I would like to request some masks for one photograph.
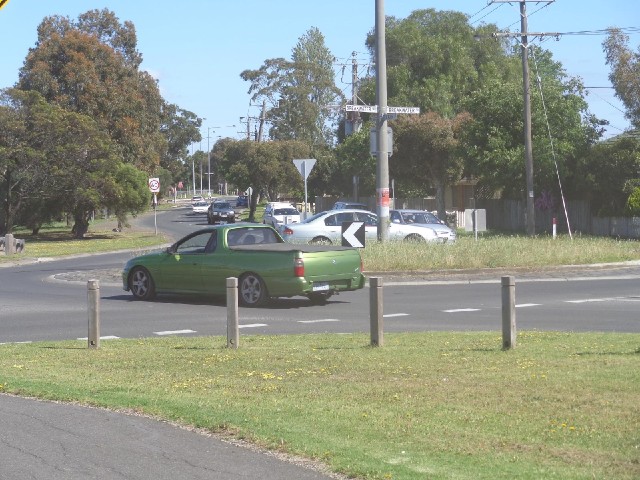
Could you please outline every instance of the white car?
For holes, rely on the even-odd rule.
[[[208,210],[209,204],[207,201],[197,201],[192,204],[192,213],[195,214],[206,214]]]
[[[366,241],[377,241],[377,230],[378,220],[377,215],[369,211],[352,209],[342,209],[321,212],[297,224],[281,225],[278,229],[284,240],[293,243],[324,244],[342,244],[342,223],[364,222]],[[388,240],[397,240],[424,242],[437,242],[441,241],[433,229],[423,225],[405,225],[389,223]]]
[[[289,203],[279,202],[271,202],[266,205],[263,217],[263,223],[266,224],[271,225],[276,228],[280,225],[298,223],[300,222],[300,213],[294,206]]]
[[[390,210],[390,221],[395,224],[402,224],[407,225],[411,224],[416,225],[425,225],[434,230],[443,243],[445,242],[454,243],[456,240],[456,231],[448,226],[431,212],[422,210],[402,209],[398,209],[396,210]]]

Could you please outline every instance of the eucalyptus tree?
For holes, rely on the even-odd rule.
[[[534,192],[551,195],[558,200],[561,184],[565,193],[575,192],[576,182],[581,182],[576,173],[576,165],[601,136],[603,122],[590,113],[584,95],[584,87],[581,80],[570,76],[559,62],[554,61],[551,52],[530,45],[532,86],[531,102],[532,143],[534,159]],[[467,160],[466,172],[479,180],[479,185],[488,192],[499,192],[505,198],[525,199],[526,185],[523,160],[524,156],[523,132],[524,128],[522,79],[514,78],[488,79],[482,87],[468,96],[463,105],[472,114],[473,120],[465,132],[464,150]],[[510,60],[515,67],[521,61],[515,51]]]
[[[53,16],[45,18],[38,27],[38,36],[35,47],[30,50],[20,71],[18,87],[23,90],[35,90],[41,93],[47,101],[70,111],[84,114],[94,118],[116,143],[118,154],[128,162],[150,174],[167,150],[167,140],[160,130],[163,117],[163,101],[155,79],[148,73],[139,69],[142,58],[136,49],[136,35],[134,25],[129,21],[121,25],[113,12],[93,10],[79,16],[75,22],[67,17]]]
[[[612,68],[609,77],[615,89],[617,95],[623,103],[626,109],[626,115],[636,129],[640,129],[640,45],[634,52],[629,46],[629,37],[619,29],[611,29],[607,38],[603,43],[607,63]]]
[[[298,158],[309,158],[310,149],[306,143],[292,140],[263,142],[253,142],[248,140],[236,141],[227,140],[224,144],[224,152],[220,157],[220,170],[227,180],[243,190],[252,187],[252,194],[249,205],[250,211],[249,221],[253,221],[258,198],[262,193],[266,193],[272,198],[276,198],[278,192],[299,189],[302,183],[302,179],[291,159]]]
[[[90,219],[96,208],[107,207],[117,215],[120,222],[126,222],[126,213],[138,213],[146,207],[149,198],[146,175],[131,165],[122,162],[114,143],[97,122],[88,116],[68,111],[45,101],[38,92],[13,89],[3,93],[0,103],[0,126],[3,133],[0,137],[0,192],[3,201],[2,230],[10,232],[15,223],[20,222],[36,231],[42,223],[69,214],[74,219],[73,232],[81,239],[88,229]]]
[[[389,163],[390,173],[404,189],[423,195],[435,188],[439,215],[444,218],[444,189],[462,176],[465,167],[458,152],[459,126],[468,122],[465,103],[468,97],[482,88],[489,79],[503,80],[516,76],[518,71],[507,60],[507,45],[504,40],[477,41],[478,37],[487,36],[496,31],[496,26],[471,27],[466,15],[460,12],[426,9],[413,11],[405,20],[389,16],[386,21],[387,89],[389,105],[420,107],[421,116],[401,117],[389,124],[394,130],[394,151]],[[360,94],[369,103],[375,102],[375,79],[371,77],[364,80]],[[366,43],[373,57],[375,50],[375,36],[373,31],[368,37]]]
[[[296,140],[306,142],[312,145],[332,145],[343,96],[340,90],[335,84],[335,77],[333,67],[335,59],[325,44],[324,37],[318,29],[313,27],[302,36],[292,51],[291,60],[281,58],[267,59],[258,70],[245,70],[240,75],[242,79],[251,83],[249,90],[252,102],[266,105],[264,120],[270,124],[269,137],[275,140]]]

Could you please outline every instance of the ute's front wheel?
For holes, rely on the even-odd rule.
[[[249,307],[257,307],[265,304],[268,299],[268,293],[264,282],[257,274],[251,273],[246,273],[240,278],[238,286],[239,294],[239,301],[242,306]]]
[[[148,270],[142,267],[135,267],[129,277],[129,287],[134,297],[140,300],[151,300],[155,295],[155,285],[152,277]]]

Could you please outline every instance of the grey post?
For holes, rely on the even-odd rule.
[[[10,255],[15,253],[15,242],[13,234],[9,233],[8,232],[5,236],[5,255]]]
[[[238,310],[238,279],[234,277],[230,277],[226,279],[226,287],[227,293],[226,297],[227,309],[227,347],[235,349],[239,348],[239,333]]]
[[[502,325],[503,349],[506,350],[516,347],[516,326],[515,303],[515,278],[512,276],[503,276],[501,280],[502,290]]]
[[[100,293],[99,280],[92,279],[87,282],[88,314],[88,348],[96,349],[100,347],[100,312],[99,308],[100,300]]]
[[[383,283],[381,277],[372,277],[369,279],[370,289],[370,314],[371,346],[383,346],[384,341],[383,334]]]

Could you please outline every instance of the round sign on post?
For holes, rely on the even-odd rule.
[[[150,191],[153,193],[158,193],[160,190],[160,183],[159,178],[150,178],[148,183]]]

